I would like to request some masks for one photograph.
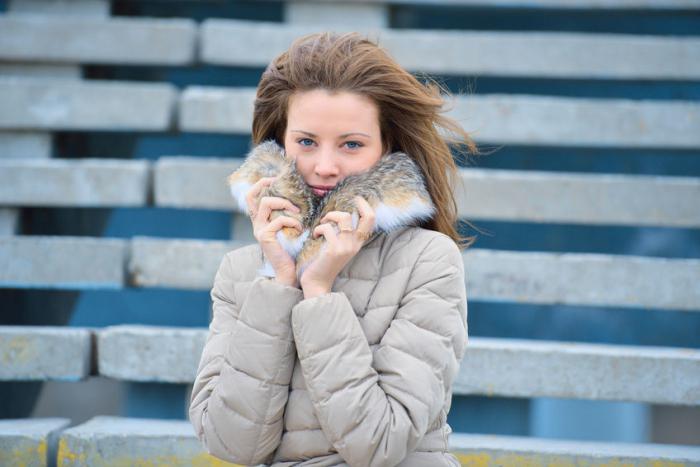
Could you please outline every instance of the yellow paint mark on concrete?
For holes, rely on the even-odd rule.
[[[21,363],[25,364],[30,362],[37,357],[37,350],[35,345],[33,345],[33,340],[28,338],[27,336],[14,336],[7,339],[0,348],[0,361],[5,364],[14,364]]]
[[[41,441],[37,447],[37,452],[39,456],[43,459],[48,459],[48,444],[46,440],[41,440]]]
[[[93,452],[89,454],[73,452],[63,439],[59,442],[59,446],[57,463],[59,467],[75,466],[106,467],[177,467],[181,466],[206,467],[244,467],[237,464],[230,463],[217,458],[206,453],[200,453],[191,458],[182,457],[177,455],[163,455],[146,458],[141,458],[130,456],[123,456],[105,459],[100,455]]]
[[[65,439],[60,439],[58,448],[57,459],[57,465],[60,467],[64,466],[79,465],[85,465],[86,459],[85,453],[76,453],[72,452]]]
[[[36,444],[26,443],[23,447],[8,449],[0,449],[0,466],[6,467],[13,466],[43,465],[46,463],[47,455],[47,444],[45,440],[43,440]]]
[[[661,460],[634,462],[628,460],[612,459],[606,462],[598,462],[581,459],[576,456],[560,456],[546,455],[534,453],[525,455],[513,454],[494,455],[486,452],[475,452],[471,453],[457,452],[452,452],[463,467],[488,467],[492,466],[507,467],[538,467],[542,466],[553,467],[685,467],[684,463]]]
[[[635,463],[623,462],[617,459],[613,459],[608,462],[603,462],[594,464],[592,463],[588,463],[586,464],[595,465],[601,467],[635,467]]]
[[[467,467],[488,467],[491,461],[491,457],[489,454],[483,453],[466,454],[462,453],[454,452],[451,454],[455,455],[462,466]]]
[[[245,467],[240,465],[227,462],[206,453],[201,453],[193,458],[191,464],[194,467]]]

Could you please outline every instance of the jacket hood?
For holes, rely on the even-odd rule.
[[[277,238],[288,253],[296,260],[298,278],[304,270],[318,255],[326,242],[322,236],[314,240],[310,235],[321,219],[331,210],[351,213],[353,229],[357,228],[359,217],[354,200],[356,196],[362,196],[375,211],[375,225],[372,234],[365,242],[371,241],[379,233],[387,233],[404,226],[415,225],[432,217],[435,211],[433,203],[425,185],[423,174],[414,160],[402,151],[383,155],[375,165],[366,171],[346,177],[323,197],[317,196],[305,182],[297,170],[294,161],[286,157],[284,149],[273,140],[267,140],[252,148],[242,165],[227,178],[231,193],[243,213],[248,211],[246,197],[253,185],[263,177],[278,177],[274,182],[260,193],[258,199],[264,196],[284,197],[300,208],[300,212],[288,214],[282,210],[272,211],[271,220],[280,215],[287,215],[299,219],[304,229],[300,235],[296,229],[286,227],[277,232]],[[261,273],[268,276],[275,276],[271,266],[266,262]]]

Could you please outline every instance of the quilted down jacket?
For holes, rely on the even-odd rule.
[[[211,290],[213,316],[192,391],[188,415],[198,437],[211,454],[224,460],[245,465],[259,464],[317,466],[454,466],[460,464],[447,448],[451,429],[445,420],[451,404],[451,387],[467,344],[467,307],[462,254],[454,242],[442,233],[411,226],[373,236],[339,274],[330,293],[304,300],[302,291],[256,275],[264,260],[258,243],[227,252],[221,262]]]

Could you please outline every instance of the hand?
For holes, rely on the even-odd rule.
[[[332,211],[326,214],[321,220],[321,224],[316,227],[312,233],[313,239],[323,234],[326,244],[319,255],[308,267],[304,272],[300,280],[300,284],[304,292],[304,298],[310,298],[330,292],[336,276],[361,248],[373,230],[375,222],[375,212],[365,199],[359,196],[355,200],[360,217],[356,231],[352,229],[352,218],[350,213],[338,211]],[[332,222],[339,228],[339,232],[337,232]]]
[[[296,265],[294,260],[279,243],[275,234],[284,227],[296,228],[300,233],[304,230],[301,222],[289,216],[281,215],[269,220],[273,210],[286,210],[298,213],[300,209],[288,200],[280,197],[262,197],[258,204],[257,199],[262,190],[273,182],[276,177],[265,177],[255,183],[246,196],[246,200],[253,226],[254,236],[259,243],[265,257],[269,261],[275,272],[277,282],[294,287],[298,287],[296,276]]]

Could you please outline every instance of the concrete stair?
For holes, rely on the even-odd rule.
[[[0,19],[0,289],[65,291],[151,289],[208,290],[223,254],[253,241],[245,217],[230,198],[224,178],[243,161],[241,153],[215,159],[167,153],[152,161],[99,158],[51,159],[54,132],[118,132],[249,135],[255,94],[254,88],[82,79],[83,65],[263,67],[296,36],[318,28],[319,21],[338,30],[357,28],[345,19],[361,17],[364,27],[410,71],[458,75],[604,81],[700,81],[700,42],[699,38],[634,34],[412,30],[389,28],[389,10],[398,3],[488,8],[600,11],[611,10],[698,11],[700,2],[693,0],[377,0],[361,3],[287,0],[284,23],[222,19],[165,19],[110,16],[107,0],[82,0],[74,4],[36,0],[14,0]],[[689,348],[591,344],[561,341],[471,337],[453,394],[527,398],[548,397],[606,401],[630,401],[693,408],[700,406],[700,349]],[[465,168],[456,194],[461,218],[529,223],[698,229],[700,225],[700,179],[696,177],[604,174]],[[469,300],[526,304],[637,308],[647,311],[700,311],[700,260],[611,254],[531,252],[473,248],[463,253]],[[525,94],[456,95],[451,112],[480,143],[548,147],[692,151],[700,149],[700,104],[692,100],[589,98]],[[97,376],[125,382],[192,384],[207,329],[167,326],[119,325],[96,328],[0,325],[0,382],[83,381]],[[73,427],[69,418],[0,419],[0,465],[230,465],[207,454],[188,421],[97,416]],[[134,236],[128,239],[24,234],[19,227],[22,208],[166,208],[229,211],[235,236],[229,241]],[[700,466],[700,446],[591,442],[453,433],[450,448],[464,465],[583,465]]]

